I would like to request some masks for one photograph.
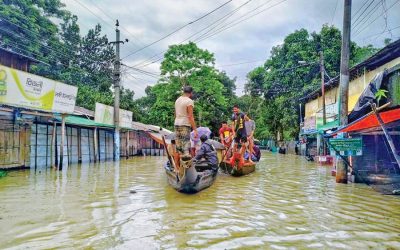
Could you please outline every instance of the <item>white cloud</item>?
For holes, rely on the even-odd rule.
[[[323,24],[330,23],[333,19],[333,24],[341,29],[342,25],[343,0],[288,0],[211,38],[198,43],[199,47],[206,49],[215,54],[217,65],[223,65],[251,61],[267,59],[273,46],[281,43],[286,35],[300,28],[305,28],[311,32],[320,30]],[[129,38],[130,42],[121,47],[122,57],[152,42],[201,16],[227,1],[225,0],[150,0],[146,1],[132,0],[63,0],[68,10],[77,15],[83,32],[97,23],[103,24],[104,31],[112,41],[115,36],[113,26],[115,21],[110,18],[119,19],[121,27],[121,38]],[[167,49],[169,45],[179,43],[205,27],[209,27],[214,21],[246,2],[248,0],[234,0],[211,15],[200,21],[187,27],[170,37],[124,60],[127,65],[135,65]],[[383,13],[383,8],[380,4],[371,12],[369,20],[355,29],[366,27],[359,35],[352,37],[356,42],[363,45],[371,43],[377,46],[383,46],[383,39],[391,36],[388,32],[371,38],[370,36],[395,27],[399,25],[400,4],[396,4],[387,12],[388,28],[385,30],[385,21]],[[138,80],[130,76],[123,82],[124,86],[134,89],[137,97],[143,96],[145,87],[155,83],[155,79],[140,73],[133,73]],[[263,62],[245,64],[223,68],[231,77],[238,76],[238,95],[242,91],[246,75],[251,70]],[[252,13],[257,12],[283,0],[253,0],[225,22],[228,23],[234,20],[263,4],[268,3]],[[159,62],[142,69],[152,72],[159,72]],[[353,1],[353,15],[363,5],[365,1]],[[400,37],[400,29],[392,30],[393,38]],[[104,21],[95,16],[77,2],[85,5]],[[386,6],[389,7],[398,0],[386,0]],[[367,24],[378,17],[372,25]]]

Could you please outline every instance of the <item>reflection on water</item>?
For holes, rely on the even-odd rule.
[[[357,184],[343,185],[335,183],[328,168],[317,167],[296,156],[265,153],[255,173],[244,177],[236,178],[220,174],[212,187],[194,195],[180,194],[168,186],[162,164],[165,158],[159,157],[137,157],[116,164],[112,162],[68,167],[59,172],[49,169],[10,172],[7,177],[0,179],[0,248],[20,249],[24,248],[82,248],[151,249],[188,248],[230,249],[239,248],[251,249],[268,248],[272,249],[301,248],[358,248],[400,249],[400,197],[383,196],[365,185]]]

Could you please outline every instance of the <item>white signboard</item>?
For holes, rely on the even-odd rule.
[[[63,113],[73,113],[74,110],[77,93],[78,88],[73,86],[25,72],[0,65],[0,103],[27,108]]]
[[[333,103],[325,106],[326,113],[326,117],[336,117],[334,116],[338,115],[338,105],[337,103]],[[323,112],[322,108],[320,109],[319,109],[317,113],[317,117],[319,118],[323,116]]]
[[[106,105],[100,103],[96,103],[95,112],[95,122],[111,125],[114,125],[114,107]],[[120,109],[119,119],[120,127],[129,128],[133,127],[132,126],[132,122],[133,114],[131,111]]]

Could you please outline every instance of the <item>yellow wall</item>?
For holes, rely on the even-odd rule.
[[[348,108],[349,112],[351,112],[359,98],[365,88],[375,76],[378,73],[386,69],[393,67],[398,64],[400,64],[400,58],[397,58],[371,71],[367,72],[356,78],[350,81],[349,86],[349,93]],[[322,97],[318,97],[318,99],[310,100],[305,106],[305,118],[312,116],[315,116],[317,111],[322,108]],[[338,101],[337,97],[339,93],[338,87],[329,90],[325,92],[326,98],[326,105],[334,103]]]
[[[386,69],[391,68],[398,64],[400,64],[400,58],[397,58],[371,71],[369,71],[359,77],[352,80],[349,85],[349,97],[348,108],[349,112],[353,109],[363,91],[374,77],[380,72],[381,72]]]
[[[305,117],[308,117],[315,116],[318,110],[320,110],[322,107],[322,99],[320,96],[318,99],[310,100],[305,106]],[[326,105],[332,104],[337,102],[337,98],[338,92],[337,94],[338,88],[336,87],[334,88],[329,90],[325,92],[325,97]]]

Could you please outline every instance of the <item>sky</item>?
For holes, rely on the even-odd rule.
[[[296,30],[304,28],[311,32],[320,30],[324,24],[334,25],[342,30],[343,8],[343,0],[182,0],[60,0],[66,5],[66,9],[78,16],[82,34],[99,23],[103,26],[103,33],[107,35],[110,41],[115,40],[115,19],[119,19],[121,38],[130,40],[121,46],[121,53],[122,63],[137,68],[135,70],[124,67],[122,83],[124,87],[134,90],[136,98],[144,96],[146,86],[156,84],[163,52],[167,50],[169,45],[178,44],[190,40],[195,41],[200,48],[205,49],[213,53],[216,59],[216,68],[227,72],[228,76],[237,78],[236,84],[237,88],[236,92],[239,96],[244,94],[244,88],[247,73],[256,67],[262,65],[269,58],[272,47],[281,44],[286,36]],[[353,0],[352,7],[352,40],[361,45],[372,44],[377,47],[384,47],[383,38],[400,39],[400,0]],[[185,26],[177,32],[158,42],[154,42],[178,29]],[[210,12],[212,12],[200,20],[192,22]]]

